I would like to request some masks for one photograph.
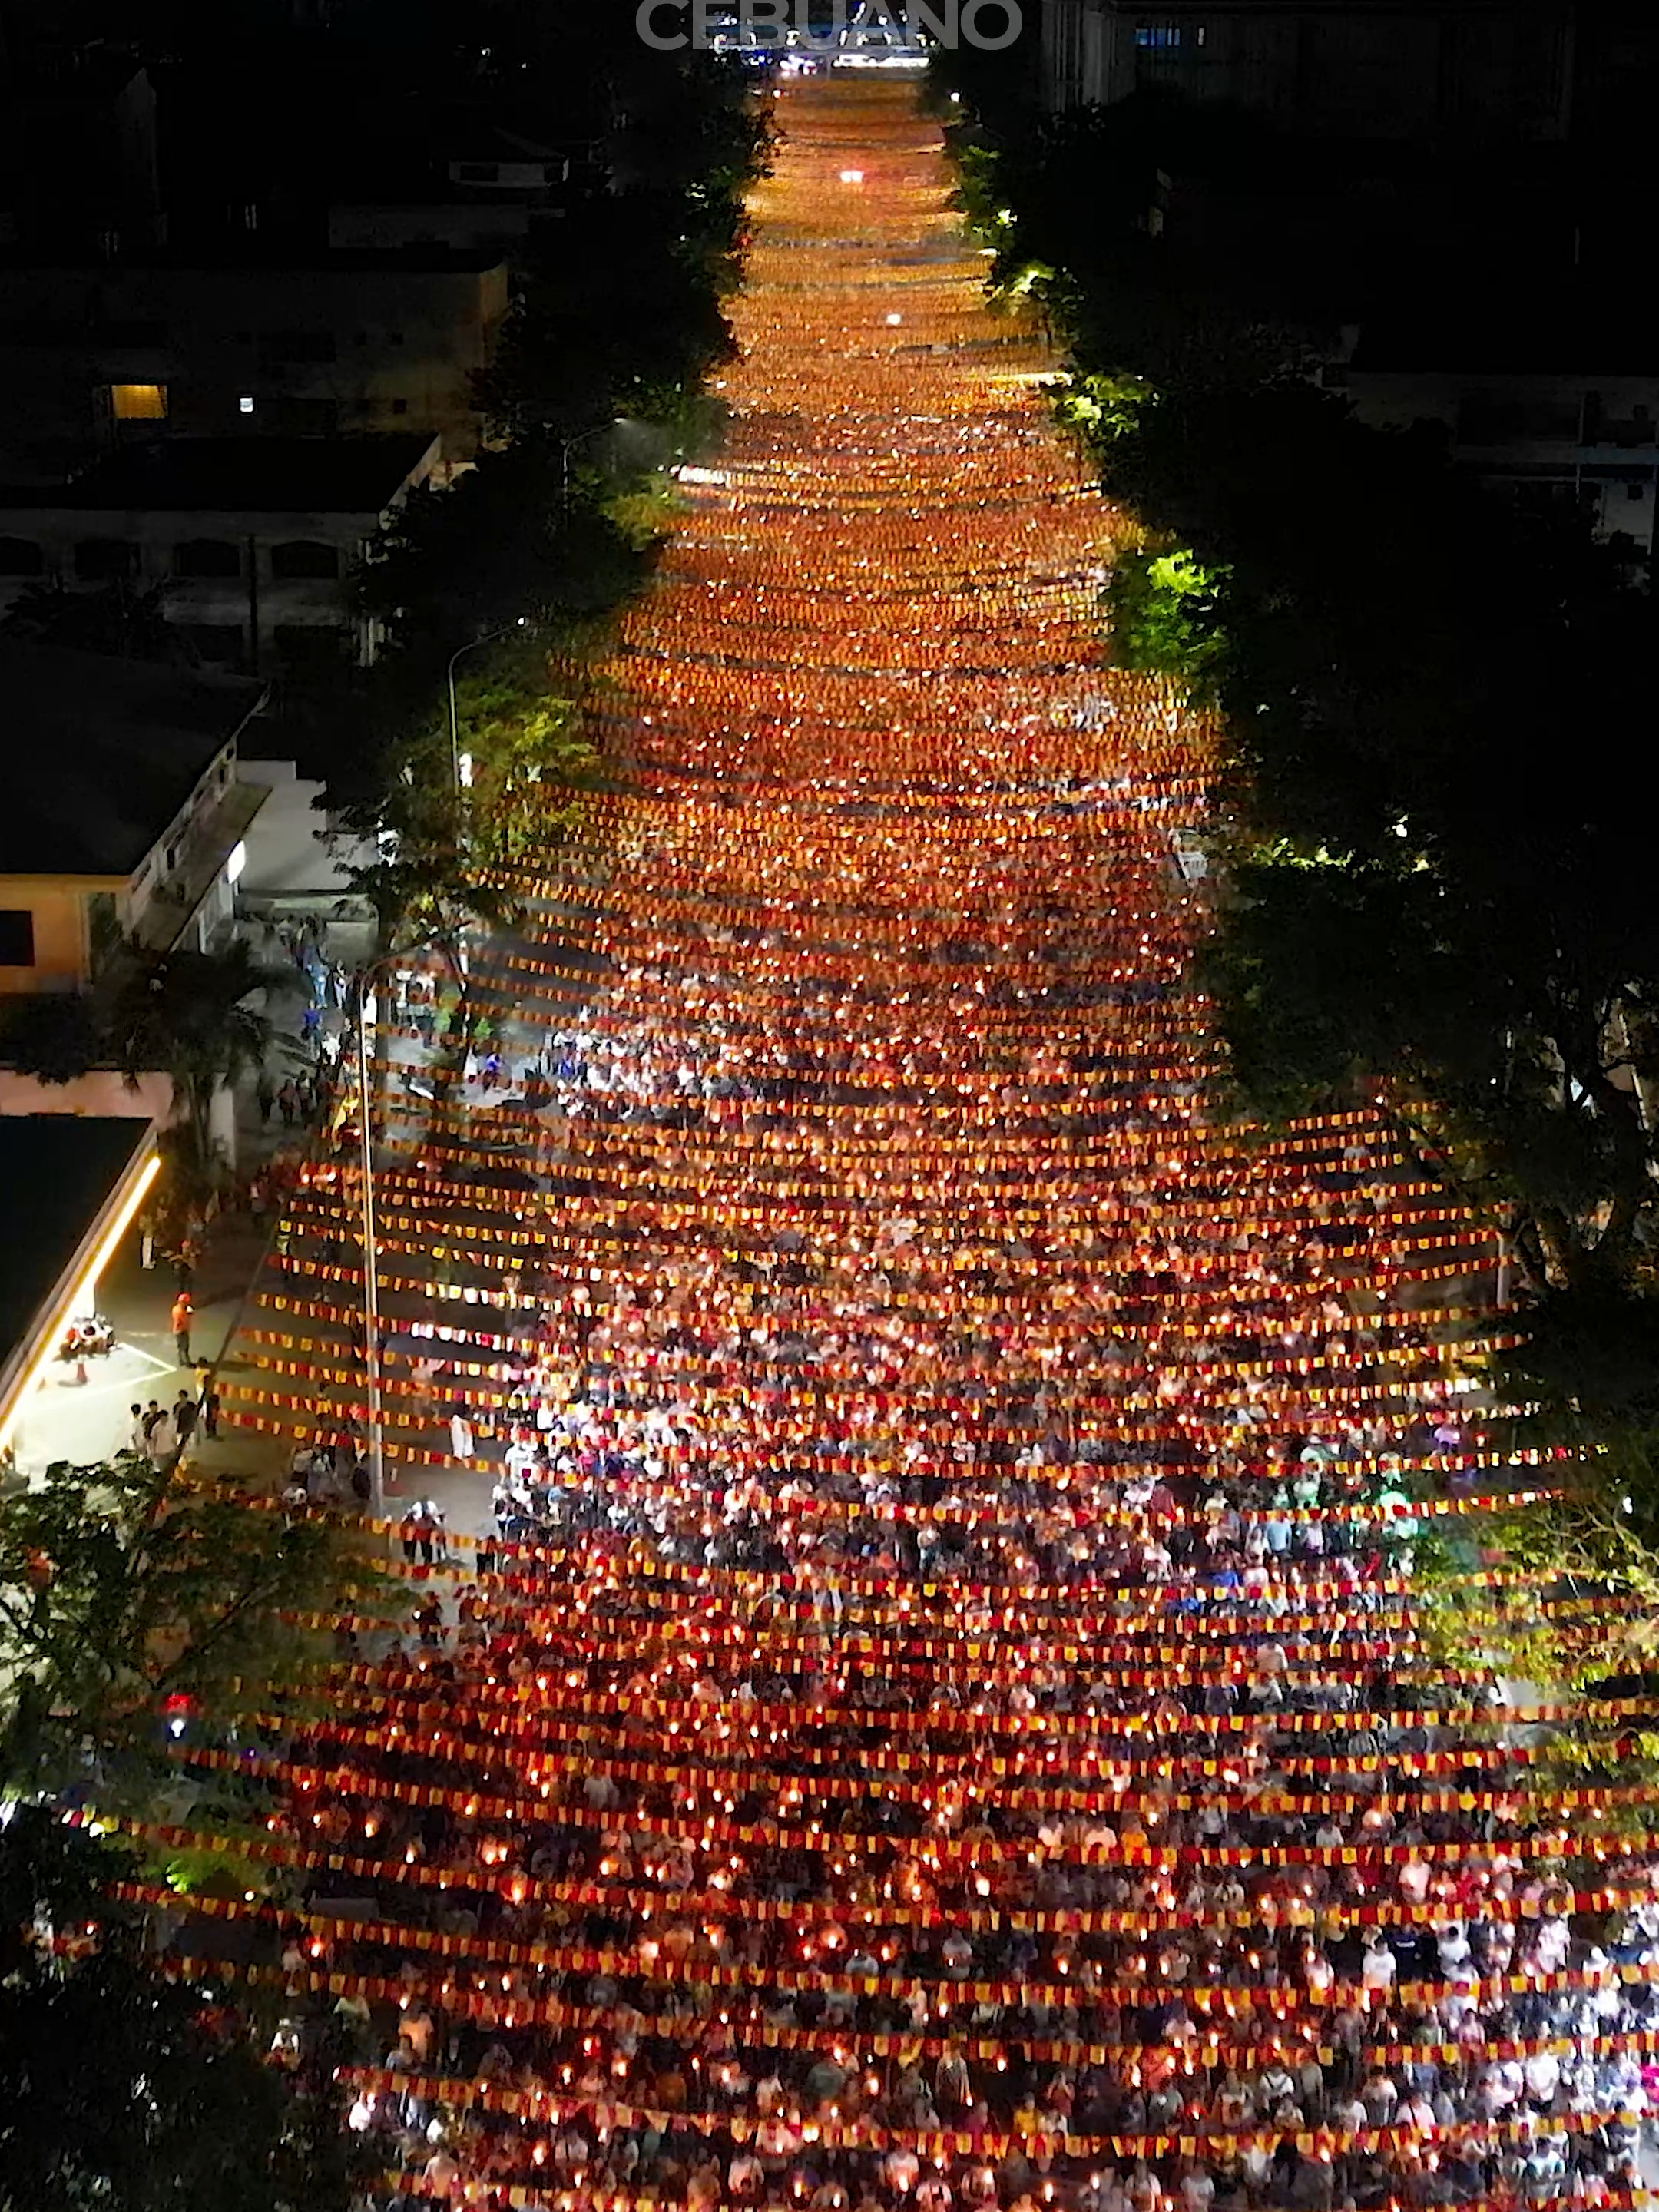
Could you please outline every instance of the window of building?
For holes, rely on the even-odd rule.
[[[76,576],[83,581],[103,581],[130,579],[137,573],[138,548],[133,542],[111,538],[93,538],[78,542],[74,549],[73,562]]]
[[[1137,48],[1144,51],[1169,52],[1178,50],[1182,43],[1183,34],[1182,27],[1176,24],[1139,24],[1135,28],[1134,41]]]
[[[273,544],[270,556],[271,574],[277,579],[337,579],[339,573],[339,551],[335,546],[314,541],[301,540]]]
[[[44,557],[42,547],[37,542],[16,538],[0,538],[0,575],[19,577],[39,576],[44,572]]]
[[[233,542],[210,539],[183,541],[173,549],[173,573],[179,578],[235,578],[240,574],[240,549]]]
[[[111,409],[117,421],[164,421],[167,415],[167,387],[155,384],[123,383],[111,386]]]
[[[33,915],[30,909],[0,909],[0,968],[32,968],[34,963]]]
[[[395,397],[391,403],[391,412],[395,416],[405,415],[408,410],[408,399],[404,397]]]
[[[255,402],[252,395],[240,395],[238,402],[239,412],[244,416],[252,416],[255,411]]]

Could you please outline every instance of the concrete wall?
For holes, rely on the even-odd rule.
[[[410,246],[437,244],[453,247],[486,248],[504,252],[521,244],[530,232],[532,210],[526,204],[507,201],[492,204],[474,202],[340,204],[329,209],[329,245],[336,250],[396,250]]]
[[[54,879],[0,879],[0,910],[27,910],[33,919],[33,965],[29,968],[0,966],[0,990],[13,993],[72,991],[82,987],[88,976],[88,943],[84,890]]]
[[[313,804],[325,791],[323,783],[300,778],[292,763],[244,761],[239,769],[244,781],[268,783],[270,794],[256,818],[247,838],[247,862],[237,890],[242,904],[257,908],[293,897],[344,896],[348,888],[345,865],[368,865],[374,858],[369,842],[343,837],[327,848],[319,835],[328,831],[328,817]]]
[[[111,1071],[94,1071],[68,1085],[53,1086],[0,1066],[0,1115],[67,1114],[99,1118],[130,1118],[165,1126],[172,1116],[173,1087],[169,1078],[161,1074],[145,1074],[131,1088],[121,1076]]]
[[[441,435],[445,470],[476,453],[480,425],[472,406],[471,376],[487,364],[510,303],[507,268],[425,270],[388,258],[378,264],[347,258],[307,268],[0,267],[0,479],[15,483],[59,480],[116,436],[106,396],[116,382],[155,383],[167,389],[168,428],[186,434],[315,434],[429,430]]]
[[[117,539],[132,547],[132,579],[143,588],[166,581],[166,618],[201,635],[194,640],[207,664],[255,668],[264,673],[283,658],[279,630],[334,631],[361,665],[374,658],[379,629],[354,608],[351,577],[383,520],[379,513],[268,514],[230,511],[100,510],[52,505],[0,508],[0,538],[40,548],[40,577],[77,585],[76,547],[85,540]],[[273,571],[276,548],[299,543],[327,544],[336,554],[339,574],[333,579],[278,577]],[[236,574],[207,578],[177,575],[180,549],[201,540],[216,543],[235,564]],[[34,579],[0,574],[0,617]],[[257,614],[258,652],[253,659],[247,650]]]

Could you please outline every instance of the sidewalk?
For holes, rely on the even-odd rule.
[[[128,1443],[133,1402],[171,1405],[183,1387],[195,1395],[198,1377],[179,1363],[171,1326],[171,1308],[179,1285],[175,1272],[158,1252],[149,1270],[141,1265],[141,1236],[135,1224],[106,1267],[99,1291],[100,1308],[114,1326],[116,1342],[110,1354],[85,1362],[86,1382],[77,1383],[74,1364],[55,1362],[18,1423],[16,1444],[19,1470],[35,1477],[57,1461],[87,1466],[112,1456]],[[225,1353],[264,1253],[270,1222],[259,1229],[240,1207],[222,1213],[210,1225],[191,1287],[195,1312],[190,1344],[193,1360],[216,1363]],[[235,1096],[237,1172],[241,1178],[282,1149],[301,1149],[311,1139],[307,1128],[285,1129],[276,1113],[262,1124],[256,1101],[256,1079],[249,1077]],[[300,1063],[283,1049],[287,1041],[298,1047],[307,992],[297,969],[267,1008],[276,1035],[270,1063],[275,1082]],[[368,926],[350,922],[331,926],[325,939],[330,955],[350,967],[364,957]],[[262,1438],[243,1431],[222,1469],[256,1475],[267,1472]],[[204,1465],[220,1462],[225,1438],[201,1454]],[[246,933],[257,955],[266,957],[258,928]]]
[[[457,1141],[404,1077],[425,1075],[447,1048],[398,1033],[394,994],[383,989],[374,1047],[383,1068],[375,1158],[379,1174],[416,1171],[424,1185],[441,1177],[441,1208],[417,1244],[442,1246],[442,1255],[398,1247],[408,1229],[393,1228],[381,1256],[380,1341],[388,1397],[386,1493],[391,1517],[420,1498],[434,1500],[458,1536],[492,1531],[490,1473],[453,1463],[448,1404],[420,1406],[415,1394],[423,1370],[438,1392],[448,1392],[492,1358],[468,1332],[475,1328],[534,1336],[540,1310],[528,1286],[517,1313],[479,1305],[474,1293],[500,1287],[502,1277],[469,1255],[468,1230],[499,1223],[500,1183],[489,1173],[475,1176],[463,1163],[442,1166]],[[331,1163],[338,1174],[332,1201],[297,1209],[287,1237],[289,1265],[269,1267],[255,1291],[298,1304],[300,1311],[249,1306],[246,1328],[306,1340],[303,1348],[233,1342],[221,1368],[226,1420],[218,1440],[198,1455],[201,1464],[285,1482],[296,1445],[314,1435],[327,1442],[344,1428],[366,1443],[367,1376],[362,1364],[356,1146],[354,1139]],[[506,955],[537,949],[580,917],[537,902],[524,934],[505,929],[473,945],[470,963],[512,1079],[489,1093],[456,1078],[447,1087],[447,1109],[485,1128],[498,1109],[521,1097],[526,1068],[544,1059],[551,1030],[574,1014],[590,989],[573,984],[562,1003],[515,1003]],[[524,1171],[526,1218],[541,1218],[546,1201],[522,1152],[502,1151],[501,1172]],[[505,1457],[506,1440],[478,1425],[474,1459],[494,1462]],[[391,1188],[381,1194],[382,1214],[396,1212],[398,1202]],[[399,1457],[398,1447],[434,1457]],[[344,1269],[345,1282],[320,1270]]]

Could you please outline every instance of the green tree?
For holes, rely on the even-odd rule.
[[[1206,696],[1212,684],[1212,671],[1224,653],[1224,640],[1219,629],[1218,578],[1183,550],[1145,548],[1122,554],[1116,562],[1107,593],[1115,654],[1121,665],[1181,679],[1192,696]]]
[[[505,453],[488,453],[449,491],[415,493],[377,543],[358,580],[361,602],[433,678],[441,680],[443,662],[456,647],[520,614],[544,620],[606,608],[633,593],[648,572],[650,548],[636,546],[605,511],[602,482],[591,472],[578,474],[572,497],[565,496],[562,445],[553,436],[532,435]]]
[[[1642,1504],[1659,1498],[1659,1408],[1647,1388],[1659,1224],[1659,924],[1630,835],[1659,803],[1659,766],[1642,744],[1605,748],[1650,719],[1644,680],[1651,613],[1620,560],[1578,524],[1518,515],[1453,469],[1443,435],[1372,430],[1304,372],[1320,302],[1288,265],[1264,273],[1247,250],[1231,268],[1199,237],[1158,236],[1145,218],[1159,169],[1260,183],[1274,174],[1275,149],[1249,124],[1139,99],[1054,118],[980,84],[992,132],[960,128],[963,202],[996,248],[995,277],[1011,291],[1029,274],[1073,354],[1057,410],[1155,550],[1121,561],[1110,601],[1119,659],[1184,679],[1218,711],[1218,927],[1201,963],[1243,1109],[1268,1118],[1374,1099],[1401,1118],[1429,1164],[1503,1230],[1525,1310],[1528,1341],[1491,1371],[1501,1395],[1539,1406],[1547,1438],[1599,1446],[1593,1471]]]
[[[235,1486],[186,1480],[138,1454],[92,1466],[53,1465],[41,1486],[8,1499],[0,1511],[0,1779],[15,1788],[50,1789],[85,1776],[89,1746],[104,1800],[144,1802],[154,1788],[163,1747],[162,1705],[170,1695],[229,1711],[240,1681],[295,1680],[323,1649],[278,1616],[331,1607],[343,1582],[361,1584],[371,1610],[380,1586],[350,1535],[319,1519],[293,1520],[260,1507]]]
[[[285,979],[282,972],[260,963],[240,939],[222,950],[206,952],[187,948],[156,951],[131,939],[108,969],[100,997],[99,1020],[114,1063],[131,1081],[155,1071],[168,1074],[198,1170],[209,1168],[214,1155],[210,1112],[216,1093],[262,1066],[275,1036],[270,1019],[248,1001]]]
[[[0,2212],[347,2212],[361,2179],[329,2085],[291,2081],[260,2059],[246,2025],[214,2008],[204,1995],[164,1977],[147,1955],[143,1915],[111,1893],[139,1869],[123,1850],[69,1827],[46,1806],[14,1803],[0,1832]]]

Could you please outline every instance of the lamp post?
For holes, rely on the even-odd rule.
[[[385,1479],[378,1283],[378,1243],[375,1225],[369,1039],[374,991],[370,978],[383,963],[377,962],[363,978],[358,1005],[361,1167],[360,1185],[363,1266],[366,1389],[371,1514],[377,1522],[385,1516]]]
[[[612,422],[595,426],[562,441],[562,496],[568,504],[570,487],[570,463],[573,452],[591,441],[606,434],[613,429],[621,428],[625,418],[617,417]]]
[[[374,1022],[375,980],[401,956],[389,951],[368,965],[362,972],[357,1002],[358,1068],[360,1086],[360,1195],[363,1268],[364,1352],[367,1407],[367,1438],[372,1517],[384,1518],[386,1497],[382,1374],[378,1277],[378,1249],[373,1149],[370,1035]]]
[[[521,616],[462,645],[452,654],[447,664],[447,678],[449,726],[452,747],[452,768],[454,790],[459,793],[462,787],[461,763],[455,673],[456,664],[465,653],[528,625],[529,617]]]

